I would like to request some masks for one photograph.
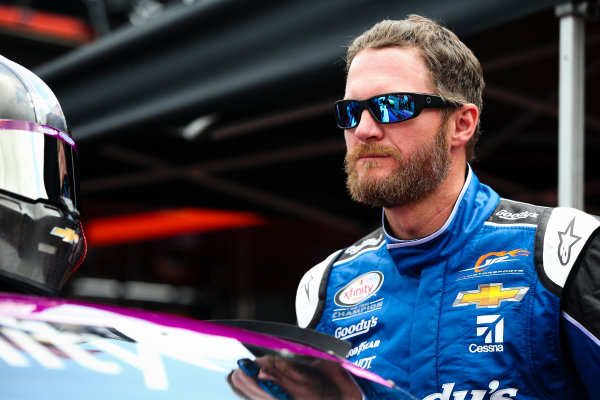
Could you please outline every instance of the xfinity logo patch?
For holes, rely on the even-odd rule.
[[[335,304],[342,307],[350,307],[361,303],[376,293],[381,287],[385,276],[380,271],[371,271],[356,278],[349,283],[337,292],[334,298]]]
[[[481,315],[477,317],[477,327],[476,331],[477,337],[483,337],[485,345],[471,344],[469,348],[470,353],[495,352],[503,352],[504,332],[504,318],[499,315]]]

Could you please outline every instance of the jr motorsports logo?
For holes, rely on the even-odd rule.
[[[496,308],[500,306],[502,302],[506,301],[515,302],[520,302],[528,291],[528,287],[503,288],[503,283],[491,283],[489,284],[479,284],[477,290],[463,291],[459,292],[452,306],[452,307],[456,307],[472,305],[476,305],[476,308]]]
[[[491,275],[514,274],[522,274],[523,270],[522,267],[508,265],[503,263],[511,263],[517,261],[522,261],[524,257],[527,257],[531,254],[530,251],[518,248],[508,251],[504,251],[490,252],[480,256],[473,267],[458,271],[466,274],[460,277],[456,280],[461,280]]]
[[[504,318],[500,315],[479,315],[477,318],[477,324],[476,333],[478,338],[483,338],[483,344],[479,344],[473,343],[469,345],[469,353],[498,352],[503,352],[504,334]]]
[[[356,278],[349,283],[337,292],[334,298],[335,304],[341,307],[351,307],[361,303],[370,297],[376,294],[381,287],[385,276],[380,271],[371,271]]]

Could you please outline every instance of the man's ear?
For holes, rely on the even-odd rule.
[[[473,135],[477,126],[479,115],[478,107],[471,103],[468,103],[456,109],[451,116],[449,123],[454,125],[449,128],[454,128],[452,136],[450,139],[451,146],[460,147],[466,145]]]

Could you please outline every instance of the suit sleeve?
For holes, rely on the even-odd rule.
[[[563,326],[567,351],[582,382],[590,395],[598,395],[598,380],[600,376],[600,233],[598,229],[589,239],[580,257],[578,264],[574,269],[562,292],[562,308]]]
[[[299,284],[297,291],[295,304],[298,326],[302,328],[315,328],[319,321],[323,311],[326,294],[327,281],[332,264],[343,250],[339,250],[331,255],[326,259],[312,268],[304,275]]]

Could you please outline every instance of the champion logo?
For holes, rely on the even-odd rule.
[[[361,303],[378,292],[382,285],[385,276],[380,271],[371,271],[356,278],[349,283],[337,292],[334,298],[335,304],[342,307],[350,307]]]

